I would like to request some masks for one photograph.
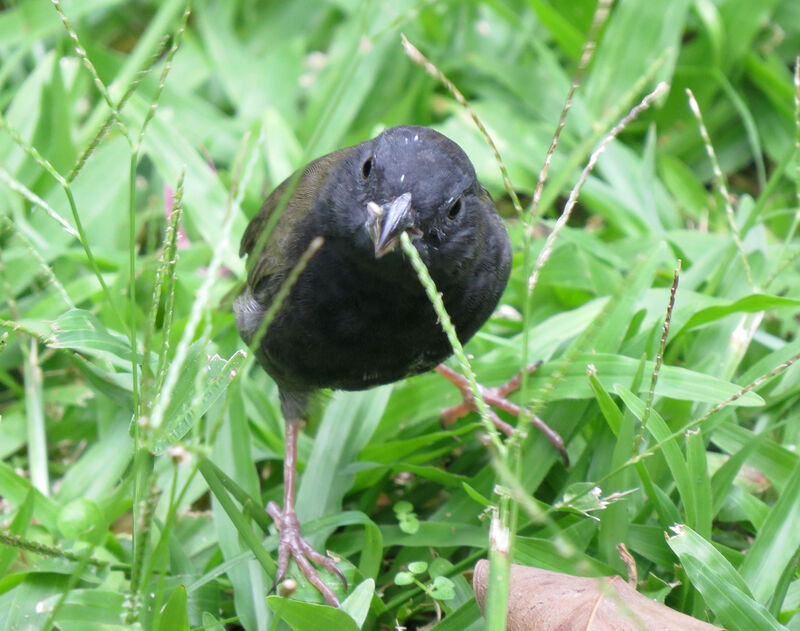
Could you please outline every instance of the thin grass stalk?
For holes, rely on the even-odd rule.
[[[753,278],[751,268],[744,249],[739,228],[736,222],[735,214],[731,203],[732,197],[728,189],[726,179],[722,171],[702,116],[700,108],[691,90],[687,87],[686,92],[688,96],[690,108],[697,121],[699,130],[708,156],[711,163],[716,185],[721,195],[726,218],[735,244],[744,268],[748,283],[755,291],[759,290]]]
[[[678,286],[682,260],[678,259],[671,287],[669,300],[665,317],[662,329],[662,333],[652,375],[644,412],[641,420],[639,433],[633,441],[634,451],[641,444],[644,438],[647,423],[652,407],[654,399],[654,394],[663,361],[675,300],[676,293]]]
[[[15,143],[64,188],[67,188],[67,182],[49,161],[41,155],[35,147],[22,138],[15,128],[0,114],[0,129],[4,129],[9,135]]]
[[[177,508],[183,502],[193,480],[198,472],[198,461],[195,460],[191,471],[188,475],[180,492],[177,497],[174,497],[174,485],[173,492],[170,496],[170,505],[167,511],[167,517],[161,529],[160,536],[153,557],[159,554],[163,545],[168,546],[171,538],[171,533],[178,518]],[[178,469],[182,462],[182,458],[171,455],[176,468],[174,480],[176,482]],[[195,583],[187,587],[187,592],[192,592],[198,585]],[[149,576],[149,569],[143,572],[143,576]],[[166,563],[168,555],[163,556]]]
[[[72,562],[80,562],[84,559],[84,555],[65,550],[57,546],[52,546],[4,531],[0,530],[0,544],[28,552],[40,556]],[[109,569],[121,571],[125,571],[130,568],[127,564],[114,563],[93,557],[89,557],[86,561],[86,564],[99,569]]]
[[[548,259],[561,229],[565,225],[576,202],[583,184],[607,145],[631,121],[666,89],[666,84],[661,83],[613,127],[592,154],[579,179],[572,190],[556,225],[547,238],[538,258],[533,272],[529,278],[527,299],[530,300],[538,279],[539,272]],[[614,297],[624,290],[624,282],[618,285],[600,313],[572,346],[570,351],[565,354],[559,368],[554,371],[549,380],[539,392],[537,397],[525,406],[526,414],[535,415],[548,399],[556,384],[560,381],[577,355],[594,336],[604,315],[612,308]],[[512,445],[522,437],[515,434],[510,440]]]
[[[124,325],[125,321],[120,312],[115,298],[110,291],[103,278],[98,265],[92,253],[79,215],[74,197],[69,184],[61,174],[53,167],[51,163],[42,156],[36,148],[22,138],[1,114],[0,116],[0,128],[6,131],[15,143],[52,177],[57,181],[64,191],[72,213],[79,241],[83,247],[91,268],[95,274],[117,319]]]
[[[88,70],[96,88],[111,111],[123,135],[131,144],[132,140],[115,104],[114,103],[105,85],[102,81],[93,64],[89,58],[75,30],[61,7],[60,0],[51,0],[69,36],[73,40],[75,47],[75,52]]]
[[[115,119],[110,111],[93,137],[80,153],[67,177],[67,182],[72,182],[107,134]],[[161,39],[159,46],[146,67],[137,72],[133,80],[128,86],[117,104],[117,110],[121,111],[129,98],[135,91],[143,80],[156,64],[165,50],[170,38],[169,34],[165,34]]]
[[[600,32],[608,17],[613,0],[599,0],[594,12],[591,25],[582,49],[578,65],[572,79],[571,85],[565,100],[553,138],[545,156],[544,162],[539,174],[533,195],[529,212],[530,216],[529,224],[533,227],[538,219],[542,194],[549,172],[549,168],[556,149],[576,92],[580,85],[585,71],[593,58]]]
[[[129,306],[131,323],[129,336],[132,352],[132,385],[134,406],[133,415],[138,419],[141,413],[141,404],[138,388],[138,360],[136,332],[136,238],[135,203],[135,186],[137,166],[140,158],[139,152],[148,125],[157,111],[159,98],[164,88],[168,74],[172,67],[172,61],[179,47],[191,10],[191,0],[189,0],[184,11],[181,22],[175,34],[172,46],[168,52],[156,90],[141,126],[137,139],[132,145],[129,175],[129,278]]]
[[[541,509],[535,500],[531,497],[530,492],[520,481],[519,474],[506,465],[504,460],[495,457],[492,461],[492,465],[498,477],[501,487],[495,487],[494,493],[499,493],[501,497],[508,496],[526,513],[535,524],[540,524],[545,527],[550,534],[555,537],[555,542],[563,549],[574,553],[575,547],[564,539],[558,526],[546,512]]]
[[[31,203],[36,206],[42,209],[55,221],[63,228],[66,233],[76,238],[80,238],[78,232],[62,217],[44,200],[31,191],[7,172],[1,165],[0,167],[0,180],[11,190],[21,195]]]
[[[787,269],[800,258],[800,247],[797,247],[787,256],[783,260],[773,271],[764,283],[764,289],[767,290],[782,272]]]
[[[407,234],[402,234],[402,245],[431,301],[454,351],[455,356],[468,380],[484,426],[499,453],[504,452],[497,429],[491,421],[486,405],[482,397],[473,371],[460,343],[434,283]],[[507,168],[494,141],[480,118],[454,83],[432,62],[423,55],[405,36],[401,34],[402,44],[406,53],[412,61],[423,67],[427,73],[441,82],[461,106],[466,110],[491,149],[500,170],[505,189],[520,219],[525,222],[523,210],[510,179]]]
[[[115,109],[120,112],[130,96],[161,57],[169,41],[170,24],[185,6],[187,0],[164,0],[157,5],[157,11],[143,32],[137,39],[137,45],[124,59],[121,66],[109,88],[110,93],[124,92]],[[109,113],[105,110],[105,102],[100,100],[89,115],[76,143],[81,146],[85,146],[97,139],[104,120],[108,120]]]
[[[169,256],[165,256],[165,287],[163,293],[163,303],[162,336],[163,342],[159,350],[158,365],[155,379],[157,391],[162,388],[166,377],[170,345],[170,338],[174,316],[175,293],[177,281],[177,269],[178,255],[177,242],[180,224],[183,214],[183,202],[185,170],[182,170],[178,180],[177,187],[173,195],[172,209],[168,225],[170,233],[169,250]]]
[[[311,241],[309,245],[300,257],[283,282],[266,311],[256,332],[249,344],[249,348],[255,353],[259,347],[262,340],[270,324],[288,296],[289,292],[305,269],[312,258],[324,244],[324,239],[321,237],[316,237]]]
[[[787,238],[791,239],[800,221],[800,55],[797,55],[795,63],[794,76],[794,80],[795,130],[795,190],[797,209],[793,223],[793,230],[791,230]]]
[[[143,449],[139,449],[134,466],[134,473],[137,479],[136,505],[134,507],[135,520],[133,526],[133,559],[128,597],[129,609],[126,618],[126,623],[130,624],[138,620],[142,603],[140,601],[143,582],[146,553],[149,547],[149,541],[155,509],[159,496],[156,484],[157,480],[153,472],[153,458]]]
[[[172,67],[172,63],[181,43],[191,12],[191,8],[192,0],[187,0],[185,9],[182,16],[181,21],[173,37],[173,43],[167,54],[157,86],[156,90],[144,119],[134,146],[137,154],[142,144],[145,132],[149,123],[155,115],[158,107],[159,100],[165,86],[168,75]]]
[[[412,61],[423,67],[427,73],[442,83],[461,106],[464,107],[490,147],[498,164],[506,191],[520,220],[525,221],[523,210],[515,190],[511,182],[507,168],[491,136],[481,120],[460,91],[450,79],[433,63],[424,56],[402,33],[401,36],[402,44],[406,53]]]
[[[406,232],[402,232],[401,237],[401,243],[403,250],[419,279],[437,315],[440,325],[445,333],[452,348],[456,359],[469,383],[483,426],[489,437],[493,448],[502,457],[507,452],[499,436],[499,432],[492,422],[487,405],[483,399],[477,380],[468,358],[459,340],[451,320],[444,306],[442,298],[428,270]]]
[[[246,188],[246,182],[243,178],[243,169],[245,178],[249,178],[252,172],[260,144],[264,136],[264,126],[262,126],[259,138],[250,155],[249,161],[245,164],[245,159],[251,134],[247,132],[242,139],[241,148],[234,165],[232,181],[228,196],[228,206],[239,208]],[[195,376],[193,396],[189,406],[191,410],[199,409],[204,395],[204,384],[205,376],[202,371],[197,371]],[[210,339],[212,331],[211,320],[208,310],[203,313],[204,326],[199,338],[206,341]],[[233,355],[243,355],[246,361],[247,355],[243,351],[239,350]],[[199,427],[197,423],[193,426],[194,432],[199,433]]]
[[[239,208],[243,201],[247,185],[255,170],[256,163],[258,159],[258,148],[262,146],[266,139],[266,126],[262,124],[259,134],[248,161],[244,164],[244,159],[250,134],[246,134],[242,142],[241,159],[237,160],[231,189],[229,193],[229,201],[234,207]],[[202,372],[198,371],[195,380],[194,396],[190,404],[190,410],[199,410],[204,395],[203,388],[204,376]],[[212,321],[208,314],[205,318],[205,327],[199,339],[209,340],[212,333]],[[244,351],[238,350],[233,356],[243,354],[245,363],[250,358]],[[221,421],[211,430],[210,435],[215,437]],[[266,327],[272,319],[271,315],[269,320],[261,323],[266,331]],[[308,263],[307,259],[297,273],[299,275]],[[275,305],[280,306],[285,298],[285,293]],[[194,424],[194,429],[198,432],[198,425]],[[292,283],[296,282],[297,275]]]
[[[795,121],[794,153],[795,165],[794,175],[796,210],[792,223],[784,241],[784,247],[785,249],[794,237],[800,224],[800,54],[795,59],[795,65],[793,77],[794,91],[794,113]]]
[[[567,186],[574,170],[579,168],[588,158],[592,150],[607,132],[605,131],[629,109],[637,96],[646,90],[667,58],[671,55],[672,49],[667,47],[650,65],[645,72],[623,96],[618,103],[614,104],[593,127],[596,131],[584,139],[568,156],[561,171],[550,182],[544,189],[540,203],[540,208],[549,208]]]
[[[70,187],[67,185],[64,189],[69,204],[71,209],[76,226],[80,236],[80,240],[84,248],[88,260],[106,295],[112,310],[120,322],[124,325],[124,318],[123,318],[116,300],[113,296],[106,284],[100,272],[99,267],[91,251],[78,211],[76,203]]]
[[[71,309],[76,308],[68,294],[63,284],[58,280],[49,264],[45,260],[28,237],[7,217],[3,216],[2,220],[6,225],[8,229],[13,230],[16,234],[25,244],[31,257],[37,261],[42,272],[47,278],[48,284],[52,284],[67,307]]]
[[[800,352],[763,375],[754,380],[726,399],[715,406],[703,415],[686,426],[681,431],[685,431],[703,423],[713,415],[725,408],[739,399],[749,392],[759,387],[776,376],[782,373],[797,361],[800,360]]]
[[[241,207],[242,202],[243,203],[248,184],[252,178],[259,159],[259,155],[258,148],[262,147],[266,142],[266,125],[262,124],[252,152],[248,161],[246,162],[242,171],[241,178],[236,188],[233,202],[236,207]]]
[[[532,294],[538,281],[541,269],[552,253],[555,241],[563,227],[567,224],[582,188],[589,175],[600,157],[612,140],[631,122],[636,119],[641,112],[646,109],[658,98],[668,90],[667,84],[662,82],[657,85],[655,89],[644,97],[641,102],[632,108],[629,113],[620,120],[606,135],[591,155],[576,184],[572,189],[563,209],[553,229],[548,236],[535,264],[534,269],[528,280],[528,294]]]
[[[128,246],[129,261],[128,307],[130,320],[128,335],[131,348],[131,362],[133,409],[132,413],[135,420],[140,417],[140,401],[138,384],[139,378],[139,355],[137,347],[137,331],[136,278],[136,241],[135,200],[135,184],[138,159],[137,152],[132,150],[129,164],[128,211],[129,229],[128,233],[129,239]]]
[[[173,209],[168,219],[159,264],[156,273],[151,300],[151,309],[144,328],[141,395],[144,407],[142,413],[147,415],[150,413],[154,396],[153,387],[155,376],[150,360],[152,348],[152,340],[155,333],[157,319],[163,296],[169,296],[170,292],[163,291],[172,278],[173,284],[172,296],[174,299],[174,286],[177,251],[177,238],[178,228],[181,216],[181,207],[177,204],[183,194],[183,186],[185,174],[185,168],[179,176],[173,203]],[[167,353],[169,332],[166,327],[162,327],[163,341],[158,354],[159,360],[156,370],[160,368],[162,357],[165,363]],[[164,312],[163,323],[167,321],[166,312]]]
[[[501,498],[501,508],[493,510],[490,527],[489,538],[489,560],[490,564],[485,614],[487,631],[504,631],[506,627],[510,582],[511,534],[510,528],[507,522],[509,514],[508,498]]]
[[[160,431],[166,410],[179,377],[188,356],[188,350],[193,341],[198,324],[206,311],[212,288],[216,281],[220,269],[222,265],[224,253],[230,240],[230,234],[234,216],[234,199],[232,191],[228,198],[228,202],[222,224],[218,241],[215,245],[210,263],[207,270],[207,275],[198,291],[180,341],[167,371],[165,379],[158,398],[154,406],[150,418],[145,421],[148,428]],[[237,159],[237,166],[244,158],[244,153],[247,148],[247,136]],[[234,172],[239,173],[238,165]]]
[[[67,598],[77,585],[86,566],[90,564],[92,554],[97,544],[93,541],[83,552],[80,556],[76,566],[71,573],[56,603],[50,608],[48,617],[40,628],[47,631],[54,627],[55,620],[57,615]]]
[[[150,585],[150,578],[154,572],[154,566],[160,562],[158,574],[158,585],[154,595],[151,591],[152,606],[154,611],[161,611],[163,605],[166,569],[169,558],[169,542],[172,536],[172,531],[175,520],[175,515],[177,508],[175,504],[177,483],[177,467],[174,467],[167,510],[167,521],[160,526],[158,539],[151,554],[147,557],[142,574],[142,584]]]
[[[466,110],[492,150],[502,176],[504,185],[518,215],[522,221],[525,239],[524,267],[527,271],[528,245],[531,236],[531,228],[536,214],[535,210],[530,213],[530,218],[525,217],[503,160],[491,136],[477,114],[471,107],[463,95],[438,67],[429,60],[403,36],[402,40],[405,51],[412,60],[419,64],[432,76],[441,82],[453,96]],[[562,113],[542,170],[534,197],[533,209],[537,207],[550,162],[571,105],[574,92],[579,84],[581,75],[592,57],[598,32],[607,15],[608,2],[601,2],[594,16],[592,30],[583,51],[576,76]],[[467,376],[474,394],[478,392],[477,384],[467,362],[463,362],[456,354]],[[517,504],[512,504],[510,514],[500,508],[505,520],[509,515],[513,532],[516,528],[517,516]],[[491,617],[501,608],[504,620],[507,592],[506,588],[505,596],[501,593],[499,597],[499,604],[493,605]],[[499,436],[487,417],[481,412],[482,422],[491,426],[490,435],[496,444]],[[504,570],[494,562],[491,566],[491,572],[499,572],[508,580],[508,567]],[[524,354],[523,367],[527,366],[527,327],[525,327],[523,338]],[[526,435],[525,412],[517,433],[520,437]],[[523,368],[521,388],[524,394],[527,383],[527,371]],[[514,450],[517,474],[521,465],[518,455]],[[474,397],[479,408],[486,405],[480,397]],[[520,443],[512,440],[510,444],[512,448]],[[527,309],[523,319],[527,322],[529,314]],[[421,280],[425,285],[424,276],[420,275]],[[493,598],[491,602],[498,602],[497,598]],[[495,464],[499,466],[499,462],[495,458]],[[489,625],[500,623],[497,621]]]
[[[540,214],[540,204],[552,159],[558,144],[576,93],[580,85],[585,71],[593,59],[599,34],[608,17],[612,0],[600,0],[595,8],[590,28],[582,48],[581,55],[560,115],[558,123],[538,176],[529,211],[529,220],[523,234],[523,259],[522,266],[524,278],[531,274],[531,248],[534,230]],[[520,396],[523,401],[528,401],[529,373],[524,368],[530,363],[529,350],[530,328],[528,324],[531,320],[533,307],[530,292],[528,291],[523,306],[522,353],[521,357],[522,375],[519,388]],[[521,408],[521,420],[516,430],[521,434],[511,442],[510,448],[515,452],[517,475],[521,475],[522,462],[517,450],[527,435],[527,422],[534,416],[525,408]],[[514,511],[513,530],[516,531],[516,505]]]
[[[405,232],[401,237],[402,247],[409,258],[438,316],[464,374],[468,380],[483,427],[487,432],[491,446],[490,453],[500,455],[491,459],[498,464],[510,455],[502,442],[498,431],[492,422],[485,402],[482,397],[476,378],[445,309],[442,300],[428,271]],[[529,231],[524,213],[505,164],[494,141],[480,118],[454,83],[434,64],[409,42],[405,35],[401,35],[403,47],[408,56],[444,85],[455,99],[468,113],[491,149],[500,170],[504,186],[527,235]],[[509,574],[509,562],[502,563],[499,557],[490,556],[490,572],[494,579],[506,587],[498,591],[490,591],[491,605],[488,612],[489,629],[505,629]],[[500,517],[508,528],[508,521],[515,529],[517,521],[516,505],[509,506],[509,502],[502,502],[499,509]],[[523,383],[526,376],[527,363],[523,363]]]

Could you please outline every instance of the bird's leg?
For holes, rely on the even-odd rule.
[[[441,411],[441,420],[444,425],[451,425],[471,411],[478,412],[474,397],[468,379],[444,364],[440,364],[434,369],[460,390],[462,397],[462,402]],[[506,383],[496,387],[488,388],[478,384],[483,399],[488,404],[519,418],[520,407],[508,400],[505,396],[518,389],[522,379],[523,371],[521,371]],[[531,417],[532,424],[544,434],[561,456],[566,467],[570,463],[562,437],[534,413]],[[499,417],[493,410],[489,409],[489,415],[492,422],[500,431],[509,436],[513,433],[514,428]],[[528,365],[525,371],[529,374],[533,373],[541,363],[540,361]]]
[[[299,420],[286,418],[286,429],[284,471],[284,501],[282,510],[275,502],[271,502],[265,507],[280,533],[280,541],[278,549],[278,562],[275,580],[276,586],[285,578],[290,556],[294,559],[300,569],[312,585],[316,587],[331,606],[338,607],[339,602],[335,594],[322,580],[317,571],[309,561],[314,562],[337,574],[347,589],[347,581],[332,559],[315,551],[302,536],[300,525],[295,509],[295,495],[297,444]]]

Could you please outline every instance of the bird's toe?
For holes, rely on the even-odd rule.
[[[280,511],[276,504],[271,502],[267,507],[267,512],[273,517],[276,526],[280,533],[280,541],[278,551],[278,565],[276,573],[275,584],[279,584],[286,576],[290,557],[294,560],[305,577],[323,596],[331,606],[339,607],[339,600],[332,590],[322,579],[318,571],[312,564],[313,562],[323,567],[340,578],[347,590],[347,582],[343,574],[332,559],[316,551],[303,537],[298,519],[294,511]]]

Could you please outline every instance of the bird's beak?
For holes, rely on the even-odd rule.
[[[367,226],[373,241],[376,258],[380,258],[395,248],[403,231],[418,232],[415,227],[415,218],[411,202],[412,198],[410,191],[382,205],[372,202],[367,203],[368,218]]]

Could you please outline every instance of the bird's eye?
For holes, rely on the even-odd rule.
[[[461,210],[462,205],[461,198],[459,198],[451,205],[448,211],[448,218],[452,220],[458,215]]]
[[[373,164],[373,159],[369,157],[362,166],[362,176],[366,179],[368,178],[372,170]]]

